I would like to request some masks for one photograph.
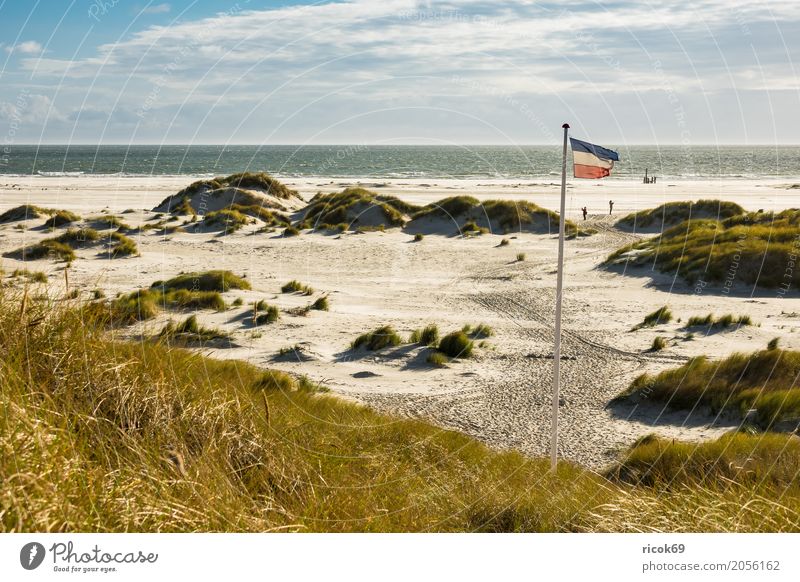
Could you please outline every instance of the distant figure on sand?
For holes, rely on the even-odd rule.
[[[582,209],[583,219],[586,220],[588,212],[587,207],[582,207]]]
[[[609,200],[609,215],[611,215],[613,211],[614,202],[613,200]]]

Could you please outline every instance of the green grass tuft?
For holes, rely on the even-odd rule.
[[[312,303],[310,307],[313,310],[325,311],[329,311],[329,306],[330,308],[329,301],[327,297],[328,296],[324,296],[319,298]]]
[[[292,280],[285,284],[281,288],[282,293],[301,293],[304,295],[311,295],[315,292],[311,287],[303,284],[296,280]]]
[[[226,270],[214,270],[203,272],[193,272],[181,274],[166,281],[153,283],[152,288],[159,287],[166,291],[178,290],[181,289],[191,291],[207,291],[226,292],[232,289],[250,290],[251,286],[244,278],[236,275],[230,271]]]
[[[450,360],[445,354],[437,350],[432,350],[429,354],[426,360],[429,363],[437,367],[446,367]]]
[[[462,331],[457,331],[446,335],[441,339],[438,346],[438,350],[451,358],[467,358],[471,356],[474,346],[474,342],[470,340],[466,333]]]
[[[278,320],[280,316],[280,312],[276,306],[266,306],[266,309],[260,309],[254,319],[253,323],[257,326],[263,325],[274,322]]]
[[[64,210],[58,210],[45,221],[45,226],[51,228],[61,227],[71,223],[80,221],[81,217],[72,212]]]
[[[402,341],[400,337],[396,332],[392,326],[387,325],[379,328],[371,332],[366,333],[359,336],[351,343],[351,349],[357,349],[362,346],[369,350],[374,351],[388,347],[401,345]]]

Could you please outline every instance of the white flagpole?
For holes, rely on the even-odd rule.
[[[564,131],[563,138],[561,195],[559,221],[559,233],[557,279],[555,318],[555,335],[553,367],[552,421],[551,432],[551,468],[554,472],[557,466],[558,446],[558,424],[560,377],[561,312],[562,300],[564,251],[565,231],[565,216],[567,149],[567,143],[569,124],[565,123],[562,127]]]

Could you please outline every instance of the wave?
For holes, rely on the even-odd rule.
[[[71,171],[73,172],[64,171],[60,172],[56,171],[37,171],[37,175],[52,177],[73,177],[85,174],[83,171]]]

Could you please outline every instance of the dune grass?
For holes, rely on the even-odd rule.
[[[254,311],[253,324],[257,326],[265,325],[269,323],[273,323],[279,319],[280,315],[279,309],[275,306],[270,305],[266,305],[261,309]]]
[[[669,408],[690,410],[700,406],[708,407],[713,413],[728,412],[743,417],[749,409],[756,409],[756,423],[763,428],[769,428],[782,421],[800,420],[800,387],[796,384],[800,373],[800,352],[783,350],[777,348],[759,351],[749,354],[737,353],[718,361],[713,361],[703,356],[694,358],[682,366],[664,371],[656,375],[644,374],[638,377],[621,397],[643,399],[665,403]]]
[[[44,226],[51,228],[56,228],[82,220],[80,216],[70,211],[64,210],[59,210],[54,213],[45,221]]]
[[[662,350],[667,347],[667,341],[663,336],[658,336],[653,339],[650,350],[654,352]]]
[[[526,458],[515,452],[494,452],[469,437],[419,421],[391,417],[324,394],[315,383],[238,361],[218,361],[159,342],[117,342],[95,318],[92,310],[78,302],[33,302],[21,310],[21,297],[8,288],[0,290],[0,460],[0,530],[7,532],[53,532],[478,531],[797,531],[800,527],[800,496],[797,492],[797,439],[765,435],[738,435],[701,446],[643,439],[605,477],[562,462],[553,474],[547,460]]]
[[[340,225],[344,225],[345,229],[350,225],[372,227],[382,226],[386,228],[403,226],[411,213],[415,212],[418,208],[392,196],[380,195],[360,187],[350,187],[338,193],[320,194],[314,196],[305,210],[300,224],[301,228],[336,230],[341,230]]]
[[[618,221],[619,225],[635,228],[647,228],[653,226],[661,228],[667,228],[684,222],[691,219],[707,219],[722,220],[745,213],[744,209],[736,203],[725,201],[704,199],[697,201],[683,201],[666,203],[652,209],[648,209],[629,214]]]
[[[46,216],[51,216],[59,212],[59,209],[47,208],[29,204],[24,204],[5,211],[0,215],[0,224],[11,222],[23,221]]]
[[[210,270],[212,271],[183,273],[165,281],[157,281],[152,284],[153,288],[159,287],[166,291],[172,291],[182,289],[192,291],[207,291],[226,292],[232,289],[250,290],[251,286],[247,280],[227,270]]]
[[[39,283],[48,283],[48,278],[46,273],[41,271],[30,271],[26,269],[15,269],[10,276],[13,278],[22,277],[34,282]]]
[[[57,237],[45,239],[37,243],[19,248],[4,255],[22,260],[37,260],[47,258],[56,259],[70,262],[76,259],[75,249],[94,245],[101,240],[101,234],[95,229],[86,227],[82,228],[70,228]]]
[[[800,209],[774,213],[755,212],[735,215],[724,220],[700,219],[687,221],[667,229],[659,236],[622,247],[610,255],[606,261],[606,265],[625,264],[632,266],[648,266],[664,273],[682,278],[690,285],[700,281],[722,283],[723,290],[728,290],[739,284],[769,288],[779,288],[785,291],[800,288],[800,269],[793,268],[800,246]]]
[[[548,473],[546,462],[530,460],[515,453],[495,453],[465,436],[417,421],[391,418],[311,390],[314,384],[236,361],[217,361],[157,343],[130,344],[115,342],[92,326],[82,310],[31,312],[30,320],[46,315],[47,325],[23,326],[24,334],[5,332],[19,327],[19,304],[0,302],[0,344],[9,357],[2,360],[0,433],[2,474],[8,476],[0,493],[0,526],[3,531],[563,531],[581,529],[582,513],[609,499],[613,490],[599,477],[563,463],[557,475]]]
[[[178,198],[193,196],[198,193],[229,187],[253,190],[261,190],[268,194],[279,198],[286,199],[297,196],[297,192],[290,189],[270,175],[263,172],[256,173],[245,172],[224,176],[220,176],[210,180],[202,180],[195,182],[177,193]]]
[[[608,476],[625,482],[653,487],[668,488],[689,484],[705,484],[720,483],[725,481],[767,489],[771,486],[788,487],[800,490],[800,439],[777,433],[750,434],[734,431],[715,440],[699,443],[677,442],[651,435],[640,439],[624,455],[619,464],[611,469]]]
[[[449,358],[467,358],[471,356],[474,346],[474,342],[470,340],[469,336],[462,331],[458,331],[447,334],[440,339],[437,349]]]
[[[111,245],[109,251],[110,257],[115,258],[125,256],[134,256],[139,255],[139,250],[134,240],[118,232],[115,232],[110,235]]]
[[[236,232],[244,226],[253,222],[251,218],[242,213],[237,210],[227,208],[222,210],[208,212],[203,219],[202,224],[212,228],[218,228],[222,230],[224,234]]]
[[[664,306],[645,316],[641,325],[644,327],[648,327],[670,322],[673,317],[672,313],[667,306]]]
[[[282,293],[300,293],[304,295],[311,295],[314,293],[314,289],[307,285],[303,284],[297,280],[291,280],[282,286],[281,289]]]
[[[434,346],[438,345],[439,337],[439,330],[437,324],[430,324],[421,329],[414,330],[409,339],[409,343],[416,343],[425,346]]]
[[[327,296],[324,296],[317,299],[310,305],[310,309],[320,311],[329,311],[330,306],[330,302]]]
[[[194,345],[221,339],[227,339],[231,335],[215,328],[207,328],[199,324],[196,315],[191,315],[182,322],[177,324],[173,321],[169,321],[160,332],[159,337],[163,340],[184,345]]]
[[[95,304],[94,310],[97,314],[97,318],[102,320],[109,326],[129,325],[136,322],[150,319],[156,316],[161,309],[210,309],[218,311],[225,311],[227,306],[221,294],[216,291],[198,291],[181,288],[175,289],[167,289],[161,286],[157,286],[146,289],[141,289],[120,296],[109,302]]]
[[[132,227],[116,216],[111,215],[109,216],[99,216],[90,218],[89,222],[98,228],[106,228],[104,229],[116,228],[120,232],[132,230]]]
[[[688,319],[685,326],[686,329],[697,327],[708,327],[714,329],[727,329],[734,326],[748,326],[753,324],[751,317],[748,315],[740,315],[736,316],[732,314],[726,314],[718,317],[710,313],[705,316],[693,316]]]
[[[443,199],[417,210],[412,216],[412,222],[427,219],[435,218],[464,224],[461,230],[468,233],[495,232],[519,232],[526,231],[544,233],[558,233],[559,221],[558,214],[527,201],[499,200],[487,200],[482,202],[472,196],[456,196]],[[578,232],[577,224],[568,220],[565,224],[566,232]]]
[[[135,241],[118,232],[103,234],[92,228],[84,227],[80,228],[70,228],[57,237],[45,239],[37,243],[17,249],[5,255],[23,260],[37,260],[47,258],[70,262],[76,259],[75,249],[91,247],[103,242],[108,242],[108,255],[112,258],[139,254],[138,248]]]
[[[445,354],[437,350],[433,350],[427,355],[426,362],[436,367],[446,367],[450,360]]]
[[[378,328],[372,331],[359,335],[351,344],[351,349],[356,350],[362,346],[371,351],[376,351],[388,347],[399,346],[403,342],[392,326],[387,325]]]

